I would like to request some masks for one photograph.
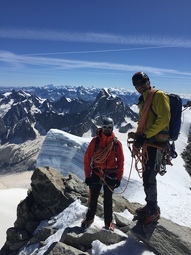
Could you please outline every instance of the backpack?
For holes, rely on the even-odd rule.
[[[169,96],[170,106],[170,110],[171,116],[169,126],[169,135],[171,140],[176,141],[178,138],[180,132],[181,124],[182,106],[182,99],[178,95],[171,93],[172,94],[167,94],[168,98]],[[152,112],[156,115],[156,114],[152,108],[152,105],[151,108]]]
[[[118,146],[118,144],[117,137],[114,137],[113,139],[114,147],[114,151],[117,152]],[[97,136],[96,138],[94,152],[98,149],[99,144],[100,140],[101,139]]]
[[[182,100],[178,95],[174,94],[168,94],[168,96],[170,100],[170,107],[171,117],[169,127],[169,133],[171,140],[176,141],[178,138],[180,132],[181,124],[182,106]]]

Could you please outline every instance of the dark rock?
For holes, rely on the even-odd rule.
[[[31,244],[36,243],[42,242],[44,241],[50,236],[56,233],[57,229],[55,229],[49,226],[45,226],[47,227],[43,227],[35,234],[34,235],[30,240],[30,242]]]
[[[94,240],[98,240],[103,243],[107,245],[109,245],[114,244],[127,239],[127,235],[126,237],[122,231],[121,234],[121,235],[114,232],[104,230],[104,229],[93,228],[89,228],[84,232],[77,231],[73,229],[68,228],[66,231],[67,233],[68,234],[64,233],[63,234],[60,240],[60,241],[67,244],[71,246],[73,246],[79,249],[84,246],[86,250],[90,248],[91,248],[91,244]]]
[[[169,220],[162,218],[159,220],[158,224],[154,224],[148,227],[142,228],[138,226],[135,226],[135,223],[133,223],[119,214],[115,214],[115,219],[117,224],[121,230],[125,230],[127,234],[133,235],[142,241],[150,247],[157,254],[161,254],[170,255],[174,254],[179,255],[189,255],[191,250],[191,243],[190,239],[191,233],[191,228],[181,226]]]
[[[62,243],[63,242],[59,242],[57,243],[53,243],[49,248],[44,254],[45,255],[56,255],[60,254],[77,255],[87,255],[90,253],[83,252],[80,250],[78,250],[75,248]]]
[[[56,170],[49,167],[40,167],[36,168],[31,178],[31,189],[28,190],[28,195],[24,200],[20,202],[17,208],[17,218],[13,227],[8,229],[6,242],[0,251],[0,255],[14,255],[18,254],[19,250],[24,248],[29,249],[32,253],[32,245],[35,245],[35,249],[39,249],[46,244],[46,239],[50,236],[55,234],[57,230],[54,226],[55,221],[54,217],[64,210],[73,202],[78,198],[87,205],[88,194],[87,187],[79,178],[74,175],[65,177]],[[117,226],[117,230],[113,232],[98,228],[93,225],[85,231],[80,227],[67,227],[63,232],[59,241],[52,244],[44,254],[62,254],[91,254],[91,245],[94,240],[98,240],[106,245],[114,244],[124,240],[128,240],[129,236],[135,238],[131,229],[135,224],[118,214],[126,209],[133,213],[140,205],[136,203],[131,203],[123,197],[114,195],[113,198],[113,204],[115,219]],[[186,255],[190,254],[191,246],[190,235],[191,237],[191,229],[180,226],[168,220],[162,218],[156,226],[150,232],[148,231],[142,240],[147,246],[157,254],[161,254],[170,255],[174,254],[179,255],[185,254]],[[103,198],[101,193],[98,202],[98,209],[96,215],[103,217]]]

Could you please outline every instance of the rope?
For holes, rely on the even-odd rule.
[[[138,173],[139,177],[142,178],[145,170],[145,165],[149,158],[147,148],[148,147],[150,146],[156,148],[160,150],[164,150],[166,146],[164,143],[164,146],[152,143],[146,141],[143,145],[141,149],[137,149],[134,145],[135,144],[132,144],[132,158],[135,158],[135,168]],[[134,143],[134,141],[128,141],[128,144],[132,143]],[[141,165],[141,168],[138,166]]]
[[[94,162],[102,165],[99,169],[98,168],[100,174],[99,177],[102,181],[108,188],[113,194],[114,192],[114,190],[109,186],[105,180],[104,175],[103,168],[103,163],[106,161],[110,154],[112,150],[114,141],[112,139],[105,148],[101,149],[98,148],[97,151],[94,152],[93,156],[93,160]],[[126,190],[130,177],[132,170],[133,162],[133,158],[132,160],[131,167],[129,176],[125,187],[123,191],[118,193],[118,192],[114,194],[121,194]]]
[[[138,173],[139,177],[142,178],[143,176],[143,174],[145,170],[145,165],[149,158],[148,156],[147,145],[145,144],[144,143],[141,149],[137,149],[134,145],[133,143],[132,150],[132,157],[135,158],[135,168]]]
[[[147,162],[148,158],[147,160],[148,155],[147,150],[144,149],[144,147],[151,146],[163,151],[164,147],[151,143],[147,142],[144,143],[143,149],[141,153],[140,152],[135,146],[133,146],[133,150],[131,150],[130,145],[128,146],[132,154],[132,158],[130,168],[129,175],[124,189],[120,192],[116,192],[112,191],[117,195],[121,195],[120,194],[124,193],[128,186],[132,172],[134,160],[135,157],[135,167],[137,171],[140,178],[142,178],[143,173],[142,169],[139,169],[138,167],[138,163],[142,162],[142,165]],[[133,143],[128,141],[128,144]],[[136,154],[135,152],[136,150]]]
[[[147,147],[146,143],[144,143],[141,149],[136,148],[133,143],[132,153],[132,157],[136,158],[135,159],[135,168],[137,171],[139,176],[142,178],[145,170],[145,165],[149,158],[148,155]],[[144,103],[142,110],[142,114],[138,124],[136,135],[140,135],[144,133],[146,130],[146,122],[148,117],[148,113],[154,96],[157,90],[155,89],[151,89],[146,99],[147,99]],[[141,168],[139,168],[139,166],[141,163]]]
[[[109,186],[105,180],[104,176],[103,167],[103,163],[107,160],[111,153],[113,146],[113,140],[111,140],[105,148],[98,148],[94,153],[92,157],[93,161],[94,162],[101,165],[98,169],[99,173],[99,177],[105,185],[107,185],[108,188],[112,193],[113,191]]]
[[[94,153],[92,157],[94,162],[98,164],[104,165],[103,164],[108,158],[110,156],[113,145],[113,140],[111,140],[105,148],[98,148]]]
[[[124,193],[128,186],[130,179],[132,171],[133,165],[133,159],[135,158],[132,157],[130,169],[129,175],[124,189],[120,192],[113,192],[118,195],[119,195],[123,193]]]

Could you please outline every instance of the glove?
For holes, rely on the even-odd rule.
[[[128,135],[128,139],[132,138],[133,140],[135,137],[135,133],[133,132],[129,132]]]
[[[92,185],[91,184],[91,178],[89,177],[88,176],[85,180],[85,182],[87,185],[88,186]]]
[[[114,188],[118,188],[120,186],[120,182],[117,178]]]
[[[146,135],[144,133],[140,135],[136,138],[135,137],[135,141],[134,144],[136,148],[138,148],[142,147],[146,139]]]

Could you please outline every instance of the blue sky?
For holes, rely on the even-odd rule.
[[[186,93],[191,93],[191,0],[136,0],[132,1],[124,0],[10,0],[0,0],[0,86],[43,86],[48,84],[77,86],[82,85],[86,87],[122,87],[128,90],[133,89],[131,82],[132,75],[138,71],[144,71],[149,75],[152,85],[169,92]]]

